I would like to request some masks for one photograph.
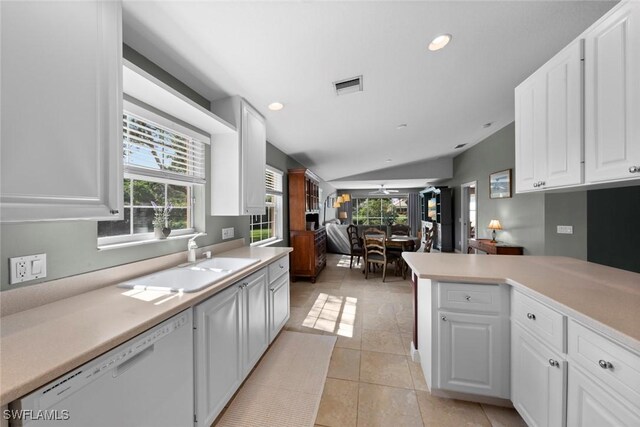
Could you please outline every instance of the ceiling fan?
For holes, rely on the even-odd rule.
[[[369,191],[369,195],[388,195],[392,193],[396,193],[399,191],[397,190],[391,190],[385,189],[383,184],[381,184],[377,190],[370,192]]]

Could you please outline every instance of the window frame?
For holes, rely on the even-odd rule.
[[[175,179],[169,174],[162,173],[164,172],[126,164],[124,154],[121,160],[123,164],[123,187],[125,179],[138,180],[165,184],[165,199],[166,201],[167,185],[175,185],[189,187],[190,197],[188,208],[190,212],[190,228],[177,230],[172,230],[171,237],[176,237],[190,235],[202,230],[197,227],[196,211],[205,211],[198,206],[205,204],[205,186],[207,174],[206,166],[207,162],[203,160],[204,172],[204,178],[190,177],[186,174],[184,179]],[[207,151],[210,144],[210,136],[188,124],[170,116],[155,108],[124,94],[122,115],[131,114],[154,124],[196,140],[203,144],[203,151]],[[126,234],[111,236],[97,237],[97,248],[107,248],[112,245],[142,242],[159,242],[167,239],[156,239],[154,231],[136,234],[131,232]],[[133,205],[125,207],[131,207],[130,220],[133,228]],[[198,202],[196,195],[203,200]],[[123,134],[123,145],[125,143]]]
[[[274,224],[274,236],[255,242],[250,242],[250,246],[267,246],[283,239],[284,198],[284,172],[272,166],[266,165],[265,170],[265,184],[266,196],[275,196],[275,200],[274,213],[275,217]],[[279,191],[266,188],[266,172],[269,171],[280,176],[280,181],[281,187]],[[265,215],[269,206],[265,206],[265,213],[260,215],[251,215],[249,221],[249,242],[251,239],[251,234],[253,223],[253,217]]]

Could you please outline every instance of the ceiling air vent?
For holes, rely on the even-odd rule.
[[[464,144],[459,144],[454,147],[454,149],[458,149],[463,147],[467,144],[466,143]]]
[[[363,91],[362,75],[359,76],[339,81],[333,82],[337,95],[342,95],[350,93],[358,92]]]

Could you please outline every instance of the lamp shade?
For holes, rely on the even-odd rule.
[[[340,208],[341,204],[338,200],[336,200],[333,205],[333,208]]]
[[[345,194],[347,193],[343,194],[342,194],[341,198],[342,197],[344,202],[349,202],[351,201],[350,196],[350,194]]]
[[[339,218],[342,219],[347,219],[348,215],[347,216],[347,212],[339,212]]]
[[[495,230],[502,230],[502,227],[499,221],[500,220],[492,219],[489,224],[488,229]]]
[[[341,204],[344,203],[344,200],[342,196],[338,196],[337,198],[337,202]]]

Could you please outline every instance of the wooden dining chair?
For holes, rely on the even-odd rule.
[[[391,235],[402,236],[409,236],[410,234],[410,227],[406,225],[401,224],[391,225]]]
[[[379,264],[383,268],[382,279],[383,283],[386,277],[387,255],[385,241],[387,236],[380,234],[364,234],[363,237],[364,241],[365,279],[368,279],[370,267],[374,267]]]
[[[434,236],[436,228],[436,226],[434,223],[430,229],[429,229],[425,227],[425,237],[423,238],[422,245],[419,249],[419,251],[424,252],[431,252],[432,246],[433,246]]]
[[[354,224],[347,226],[347,232],[350,245],[350,268],[352,268],[353,261],[354,257],[357,257],[356,264],[360,264],[360,259],[364,254],[362,244],[357,232],[357,228]]]

